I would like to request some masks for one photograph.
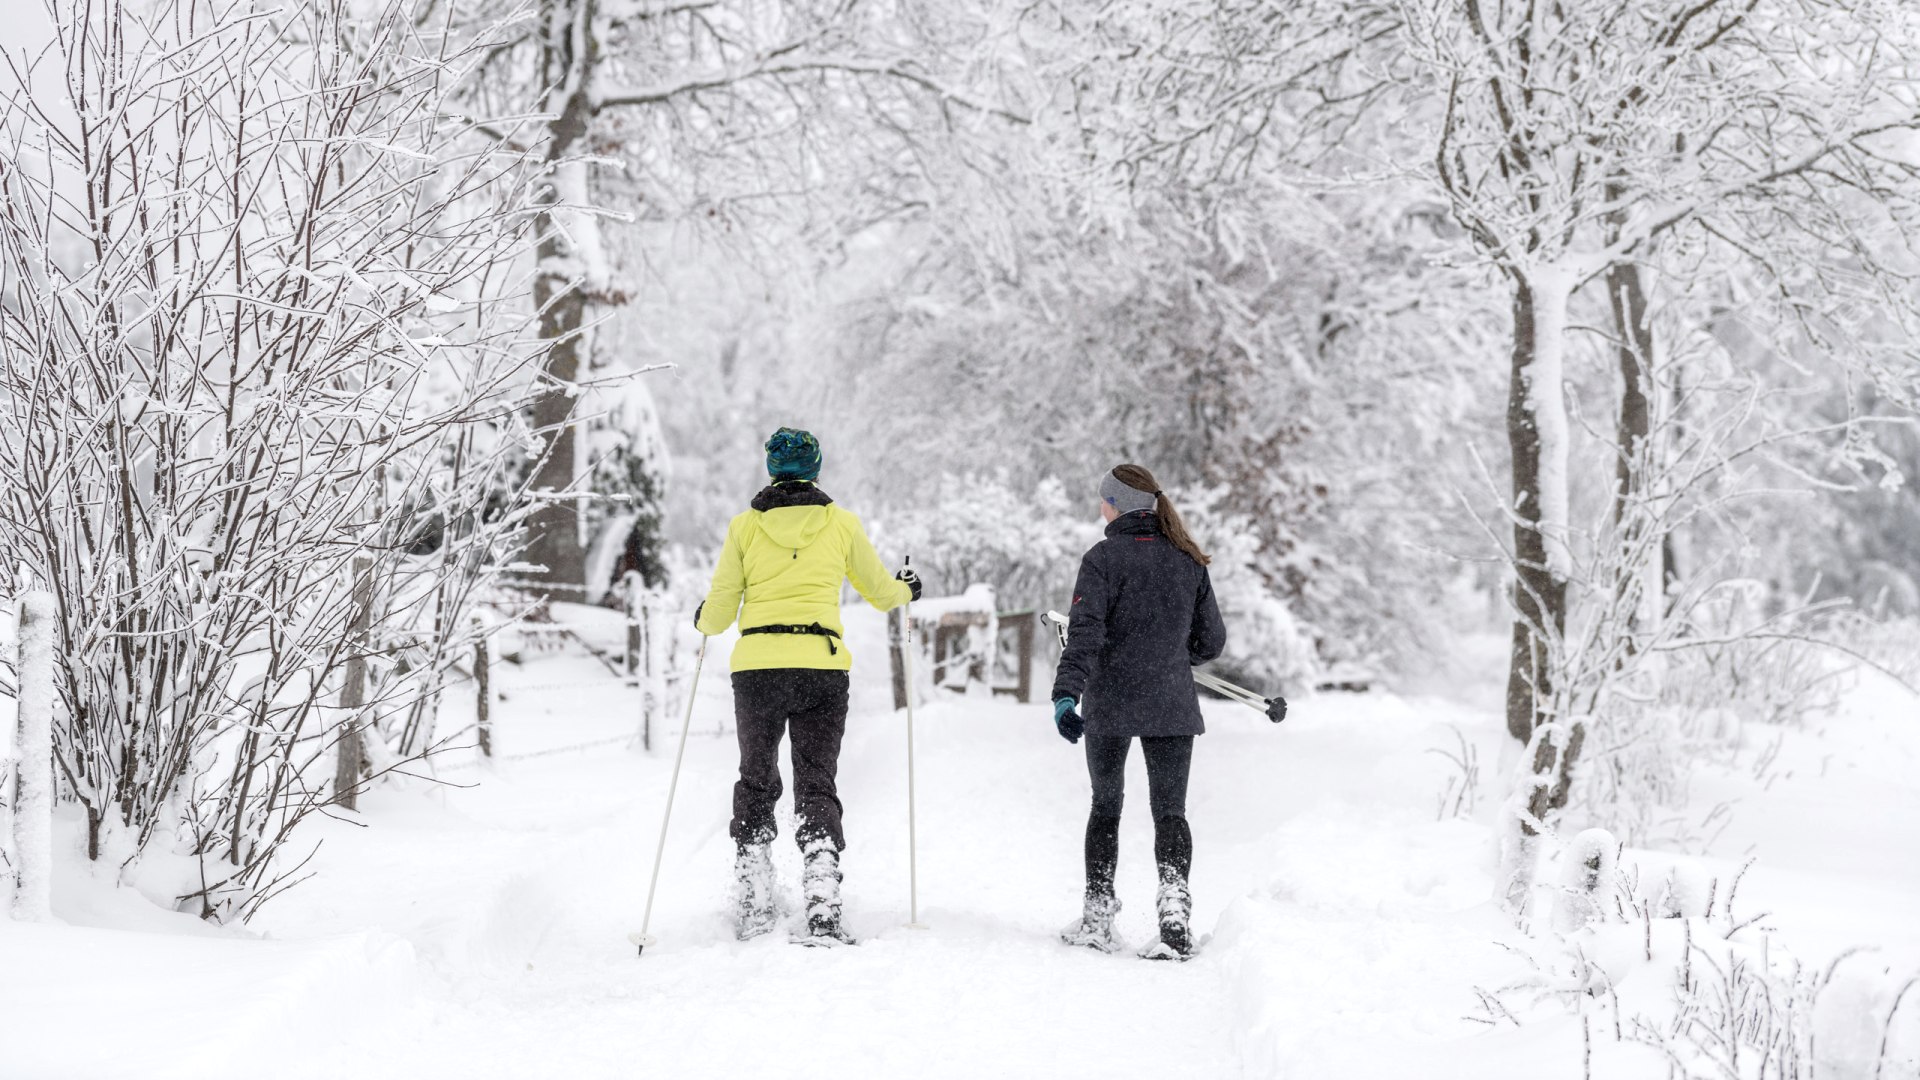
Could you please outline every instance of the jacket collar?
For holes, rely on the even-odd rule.
[[[1124,535],[1141,536],[1161,535],[1163,531],[1157,515],[1152,510],[1142,510],[1128,513],[1120,516],[1106,526],[1105,535],[1109,537]]]
[[[752,509],[762,512],[777,508],[801,506],[824,506],[832,504],[833,500],[812,482],[788,481],[771,484],[759,492],[750,503]]]

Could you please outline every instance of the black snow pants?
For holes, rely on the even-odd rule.
[[[1160,880],[1186,882],[1191,871],[1192,835],[1184,814],[1194,736],[1140,737],[1149,778],[1149,802],[1155,825],[1155,851]],[[1084,739],[1092,790],[1092,806],[1086,831],[1085,850],[1087,891],[1090,896],[1112,896],[1118,853],[1118,831],[1124,796],[1125,768],[1132,738],[1087,735]]]
[[[736,672],[732,676],[740,757],[740,778],[735,786],[730,834],[737,844],[770,842],[776,835],[775,806],[783,791],[778,754],[783,735],[790,730],[797,841],[803,849],[819,839],[829,840],[836,851],[845,849],[841,806],[836,785],[838,760],[848,715],[849,672],[802,668],[782,668]]]

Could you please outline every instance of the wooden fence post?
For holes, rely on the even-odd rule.
[[[892,684],[895,710],[905,708],[908,703],[908,690],[904,665],[903,630],[903,615],[898,607],[888,613]]]
[[[1034,612],[1017,615],[1018,681],[1016,695],[1018,702],[1029,703],[1032,699],[1034,650],[1038,616]]]
[[[641,626],[638,621],[636,591],[632,575],[628,575],[623,581],[623,608],[627,622],[625,660],[628,674],[637,678],[640,673],[641,655],[643,646]]]
[[[19,605],[17,713],[13,751],[11,846],[16,861],[12,913],[20,921],[46,921],[50,919],[50,863],[52,848],[52,717],[54,709],[54,659],[55,607],[52,595],[35,591],[22,597]],[[10,779],[0,770],[0,782]]]
[[[491,695],[490,690],[490,662],[488,641],[483,635],[475,643],[475,675],[477,694],[477,704],[476,711],[478,748],[483,758],[493,758],[490,716]]]
[[[649,674],[652,667],[654,627],[649,622],[650,604],[637,575],[628,575],[627,580],[626,608],[628,615],[628,676],[639,701],[642,750],[650,753],[652,748],[652,722],[656,706],[652,698]]]
[[[673,628],[668,625],[667,597],[664,592],[650,591],[642,594],[641,617],[644,627],[642,695],[647,719],[644,743],[650,744],[653,717],[666,717],[668,710],[666,687],[666,667],[673,640]]]

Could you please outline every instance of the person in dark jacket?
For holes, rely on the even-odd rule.
[[[1121,906],[1114,893],[1125,764],[1133,739],[1139,739],[1147,767],[1159,879],[1157,906],[1160,935],[1141,955],[1157,958],[1184,958],[1192,953],[1190,874],[1193,844],[1184,808],[1194,737],[1205,730],[1190,669],[1220,656],[1227,638],[1206,567],[1210,559],[1191,538],[1172,503],[1146,468],[1122,464],[1104,477],[1099,488],[1107,536],[1084,555],[1075,584],[1067,645],[1060,660],[1052,692],[1057,730],[1071,743],[1083,740],[1093,793],[1085,840],[1086,884],[1083,917],[1061,934],[1067,943],[1115,951],[1112,923]]]

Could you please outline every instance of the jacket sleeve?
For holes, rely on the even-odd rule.
[[[1051,695],[1053,701],[1065,697],[1080,700],[1103,647],[1107,629],[1106,625],[1110,599],[1107,579],[1101,568],[1097,547],[1084,555],[1075,583],[1074,598],[1069,615],[1068,642],[1059,662]]]
[[[1216,659],[1224,650],[1227,639],[1226,629],[1216,601],[1209,574],[1203,567],[1188,644],[1190,665],[1197,666]]]
[[[739,612],[745,589],[743,552],[739,536],[740,530],[736,524],[730,526],[696,627],[703,635],[712,636],[722,633],[732,625]]]
[[[872,607],[886,612],[911,600],[911,589],[907,584],[894,578],[889,574],[866,534],[863,526],[855,514],[845,513],[846,522],[851,534],[844,574],[860,594]]]

